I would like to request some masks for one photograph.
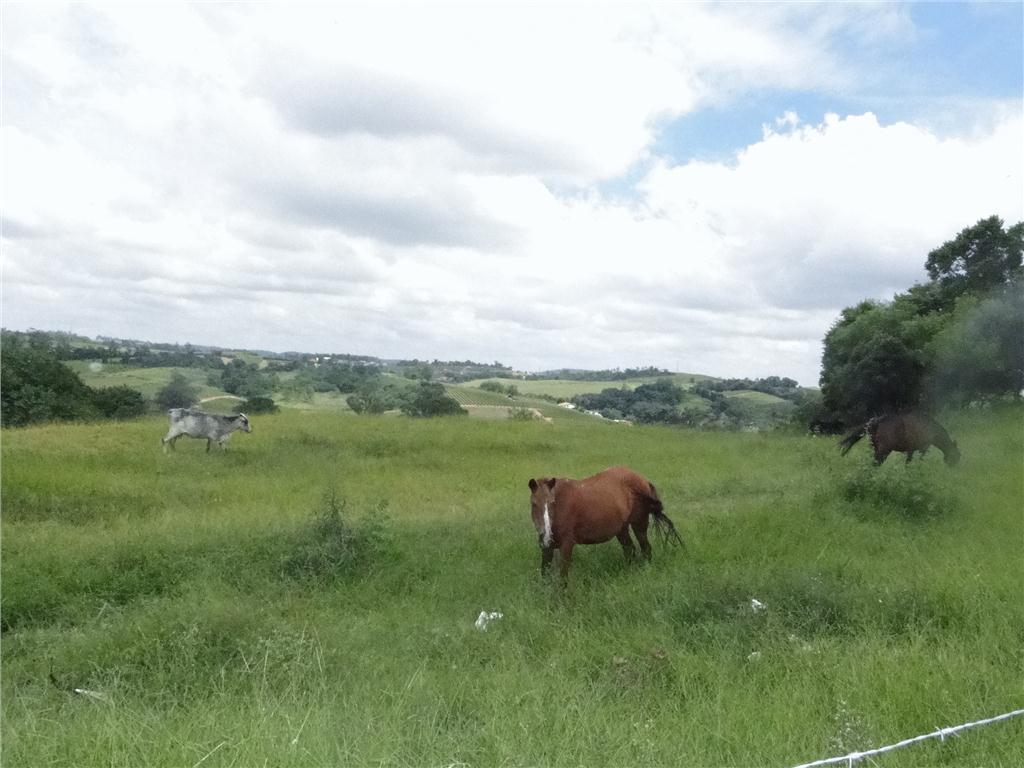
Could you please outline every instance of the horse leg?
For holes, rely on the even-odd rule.
[[[914,452],[912,449],[911,451],[907,451],[906,458],[906,464],[910,464],[913,458]]]
[[[541,571],[542,575],[547,573],[550,567],[553,557],[554,551],[554,547],[550,546],[547,547],[541,546]]]
[[[875,465],[878,466],[882,465],[888,456],[890,451],[875,450]]]
[[[627,522],[622,528],[617,535],[617,537],[622,547],[625,558],[627,563],[631,563],[635,556],[635,548],[629,534],[629,526]]]
[[[212,440],[209,438],[207,438],[206,451],[208,453],[210,452]]]
[[[568,580],[568,574],[571,566],[572,554],[574,543],[570,540],[559,545],[560,561],[560,566],[561,578],[564,585]]]
[[[649,563],[651,559],[651,547],[647,533],[649,522],[649,515],[645,514],[632,523],[633,532],[636,537],[641,549],[643,556]]]

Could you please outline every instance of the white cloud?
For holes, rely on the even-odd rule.
[[[837,307],[866,296],[886,296],[924,278],[923,265],[926,253],[963,227],[995,212],[1012,223],[1022,216],[1022,123],[1019,116],[1006,118],[993,132],[964,139],[944,139],[908,124],[881,126],[872,114],[842,118],[829,114],[821,125],[805,125],[781,132],[768,130],[763,140],[740,153],[734,165],[692,163],[677,167],[658,166],[641,184],[653,209],[669,217],[700,216],[709,226],[731,235],[727,258],[733,268],[750,276],[764,301],[779,306]]]
[[[908,122],[882,126],[871,114],[804,123],[787,110],[730,164],[687,163],[651,156],[658,128],[674,117],[765,89],[842,90],[862,75],[843,49],[861,51],[914,38],[903,6],[622,6],[595,13],[590,7],[280,6],[258,5],[5,8],[3,106],[4,324],[67,328],[83,332],[268,348],[336,350],[395,356],[501,359],[523,367],[656,364],[725,375],[786,374],[813,383],[820,339],[839,307],[864,296],[885,296],[919,278],[926,251],[983,215],[1022,218],[1020,109],[978,100],[977,133],[947,138]],[[600,194],[603,181],[639,179],[614,200]]]

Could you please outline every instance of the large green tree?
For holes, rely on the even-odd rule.
[[[1021,248],[1024,222],[1005,228],[1000,217],[993,216],[980,221],[929,253],[925,265],[931,280],[895,296],[891,302],[866,301],[844,310],[824,339],[821,382],[824,410],[851,424],[878,413],[895,411],[924,403],[953,402],[1019,393],[1024,385],[1021,308]]]
[[[425,417],[449,415],[468,415],[467,411],[460,406],[446,391],[443,385],[434,382],[422,381],[416,390],[414,396],[401,406],[402,413],[416,417]]]
[[[960,231],[956,236],[929,253],[925,265],[931,280],[939,286],[946,305],[950,307],[956,298],[967,293],[981,295],[1005,285],[1021,274],[1022,258],[1022,245],[1024,241],[1024,221],[1005,229],[1003,220],[997,216],[990,216]]]
[[[40,333],[27,338],[20,334],[4,333],[2,339],[3,350],[0,359],[0,422],[4,426],[21,426],[44,421],[85,419],[99,417],[99,412],[92,399],[92,390],[84,384],[76,373],[60,362],[48,339]]]
[[[1007,395],[1019,398],[1024,387],[1024,281],[1018,281],[983,298],[966,295],[958,300],[954,314],[932,343],[934,360],[928,383],[930,392],[936,399],[957,404]]]
[[[849,421],[861,421],[876,413],[898,410],[915,404],[920,396],[923,376],[927,368],[924,348],[915,343],[915,318],[903,307],[873,302],[864,302],[855,307],[844,310],[840,319],[825,337],[821,385],[824,402],[829,409]]]
[[[159,391],[156,396],[156,402],[162,409],[189,407],[195,403],[198,396],[198,388],[192,384],[181,372],[174,371],[168,384]]]

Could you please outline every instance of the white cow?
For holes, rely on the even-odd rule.
[[[212,442],[216,441],[223,451],[225,443],[233,432],[240,429],[246,432],[251,432],[251,427],[247,416],[241,413],[234,416],[226,416],[211,414],[198,410],[182,408],[169,409],[170,423],[168,433],[162,440],[163,448],[166,454],[168,444],[173,449],[178,438],[184,435],[194,438],[205,438],[207,442],[207,452],[209,452]]]

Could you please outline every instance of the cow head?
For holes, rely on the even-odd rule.
[[[251,432],[251,426],[247,417],[244,413],[239,413],[235,418],[236,423],[239,425],[239,428],[246,432]]]

